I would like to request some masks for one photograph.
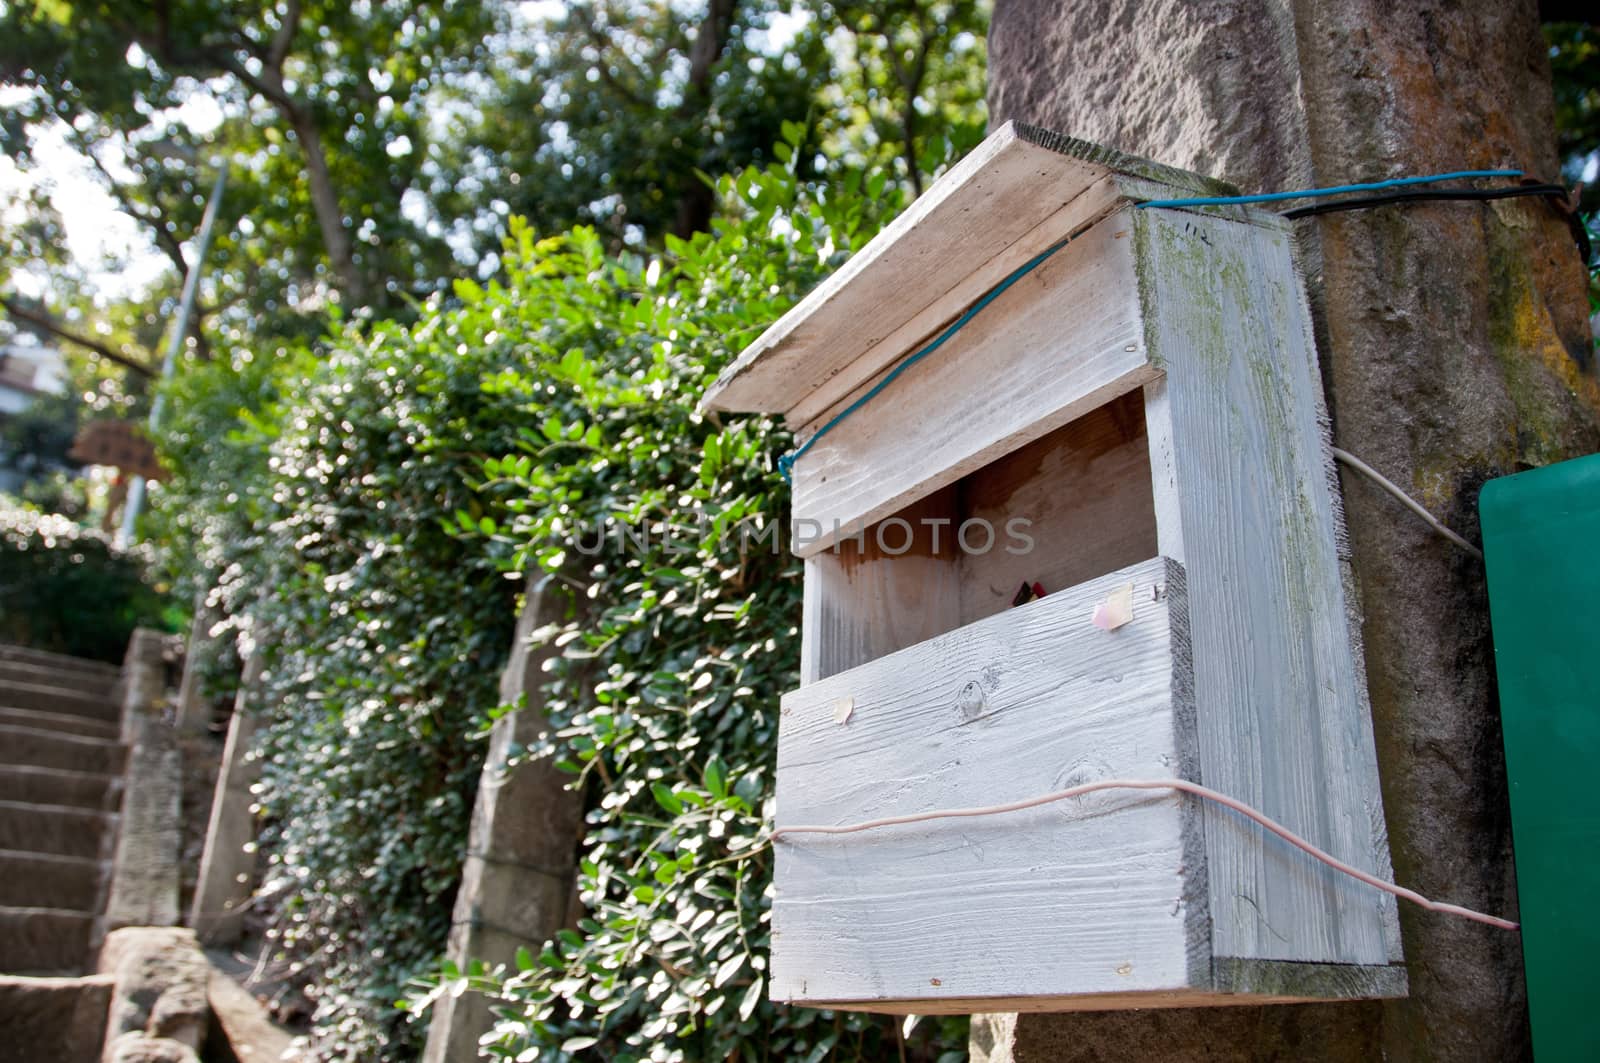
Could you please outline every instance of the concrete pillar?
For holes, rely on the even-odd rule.
[[[201,593],[195,600],[193,621],[186,649],[184,667],[176,702],[177,727],[183,733],[204,733],[210,726],[210,700],[203,695],[201,675],[214,653],[214,645],[209,636],[210,629],[218,620],[218,612],[206,605],[207,594]]]
[[[188,921],[204,945],[234,944],[242,935],[244,911],[254,892],[255,854],[245,847],[255,840],[255,818],[251,811],[251,788],[258,776],[258,766],[249,756],[258,719],[253,707],[263,672],[263,654],[258,650],[247,655],[223,753],[222,767],[217,780],[201,863]]]
[[[512,651],[501,681],[501,700],[513,704],[526,696],[526,706],[498,721],[493,730],[472,820],[469,849],[455,906],[448,955],[463,968],[470,959],[490,965],[512,963],[517,949],[524,945],[536,951],[569,921],[582,816],[582,795],[566,788],[572,777],[556,770],[548,759],[524,763],[509,771],[505,767],[513,744],[532,748],[548,727],[539,696],[541,666],[553,649],[529,644],[531,632],[563,618],[571,599],[557,582],[543,577],[531,580]],[[477,1059],[477,1039],[493,1025],[488,1000],[470,991],[457,997],[446,996],[434,1006],[423,1063],[466,1063]]]
[[[122,672],[122,742],[128,747],[122,801],[105,912],[95,933],[95,944],[108,932],[126,926],[172,926],[178,922],[178,909],[181,797],[181,759],[172,725],[164,713],[165,674],[162,633],[138,628],[130,640]]]
[[[1558,179],[1550,75],[1535,2],[1327,0],[996,0],[989,39],[990,121],[1027,121],[1233,182],[1249,193],[1477,168],[1519,167],[1540,180]],[[1428,204],[1329,214],[1297,224],[1337,445],[1365,459],[1469,538],[1477,535],[1476,491],[1485,479],[1600,448],[1600,395],[1586,321],[1585,274],[1564,220],[1539,199],[1486,204]],[[1345,479],[1344,499],[1388,829],[1397,879],[1428,896],[1515,918],[1517,910],[1482,564],[1433,534],[1369,483]],[[1411,996],[1392,1002],[981,1017],[973,1023],[972,1059],[986,1063],[1118,1059],[1243,1063],[1263,1059],[1504,1061],[1529,1057],[1526,997],[1517,935],[1400,905]]]
[[[119,680],[121,695],[121,740],[128,745],[135,741],[142,720],[158,710],[165,694],[164,634],[140,627],[132,633],[125,655]]]

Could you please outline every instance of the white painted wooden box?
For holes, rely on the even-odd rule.
[[[708,408],[782,413],[804,443],[1037,254],[1068,241],[796,458],[793,470],[793,546],[806,561],[801,686],[782,700],[776,826],[843,825],[876,818],[1017,801],[1095,779],[1189,779],[1246,802],[1343,860],[1387,879],[1391,874],[1370,721],[1310,323],[1286,222],[1249,208],[1138,208],[1143,201],[1227,192],[1214,182],[1033,128],[1007,124],[738,358],[705,397]],[[935,820],[841,835],[791,834],[778,839],[770,991],[781,1002],[918,1013],[1250,1003],[1404,995],[1406,986],[1393,898],[1323,866],[1228,809],[1178,792],[1118,790],[997,816]],[[1132,621],[1109,631],[1090,622],[1096,605],[1131,588]],[[1015,605],[1021,587],[1038,583],[1047,596]]]

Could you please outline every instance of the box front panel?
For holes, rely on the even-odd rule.
[[[1132,219],[1124,209],[1081,233],[988,305],[938,349],[897,377],[889,388],[834,427],[798,459],[794,469],[793,515],[795,552],[805,556],[825,550],[841,537],[872,523],[1156,377],[1148,362],[1133,259]],[[859,391],[817,419],[823,425],[859,396]]]
[[[904,1002],[1208,989],[1210,960],[1200,820],[1193,801],[1168,791],[1114,790],[1000,815],[935,820],[844,835],[789,834],[776,842],[772,993],[775,999],[799,1002]],[[1065,590],[804,687],[785,697],[780,732],[777,826],[842,825],[881,817],[1019,801],[1093,780],[1190,777],[1194,761],[1183,572],[1159,557]],[[1127,625],[1108,632],[1090,622],[1096,604],[1131,584],[1135,615]]]

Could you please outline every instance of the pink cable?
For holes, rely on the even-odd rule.
[[[1023,810],[1106,789],[1170,789],[1189,793],[1220,804],[1241,814],[1329,867],[1380,890],[1429,910],[1457,916],[1506,930],[1519,930],[1518,923],[1451,904],[1432,901],[1412,890],[1387,882],[1344,862],[1320,849],[1262,813],[1235,799],[1199,784],[1180,779],[1160,780],[1132,780],[1112,779],[1085,783],[1047,794],[1005,804],[886,817],[842,826],[822,826],[812,825],[777,828],[770,835],[773,841],[792,834],[842,835],[885,827],[942,819],[986,816]]]

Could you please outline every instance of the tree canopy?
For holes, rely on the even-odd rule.
[[[414,304],[458,277],[492,271],[510,216],[521,216],[543,233],[594,223],[615,248],[647,248],[707,228],[715,206],[709,180],[769,159],[786,120],[807,129],[798,166],[809,177],[825,165],[823,152],[866,165],[890,165],[917,192],[930,166],[981,135],[983,9],[978,0],[717,1],[691,6],[660,0],[585,0],[563,5],[382,0],[218,4],[204,0],[13,0],[0,6],[0,147],[21,175],[41,173],[41,140],[69,147],[172,268],[146,292],[113,309],[80,282],[84,264],[63,260],[59,210],[33,188],[0,249],[0,296],[12,326],[38,329],[100,361],[145,370],[190,264],[184,246],[197,227],[215,168],[227,170],[228,188],[189,349],[204,358],[216,343],[259,345],[318,336],[333,313],[408,317]]]

